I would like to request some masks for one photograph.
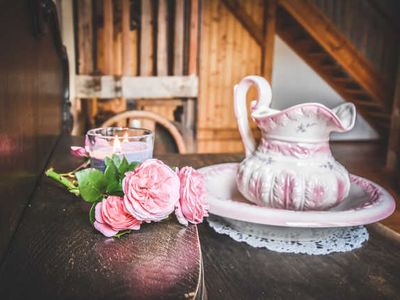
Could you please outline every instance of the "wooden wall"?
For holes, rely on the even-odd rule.
[[[52,1],[42,0],[16,1],[2,1],[0,12],[0,40],[3,41],[0,50],[0,196],[0,261],[4,253],[25,208],[29,201],[38,179],[41,175],[49,157],[63,129],[62,120],[69,116],[65,101],[68,97],[68,80],[67,57],[61,42],[54,5]]]
[[[78,39],[78,75],[102,75],[125,76],[172,76],[197,75],[198,8],[199,0],[160,0],[156,1],[146,0],[82,0],[76,2],[76,24]],[[113,114],[132,108],[156,112],[174,121],[174,111],[182,105],[184,111],[187,103],[181,99],[121,99],[101,99],[81,100],[86,106],[86,114],[97,117],[88,121],[88,127],[98,126]],[[127,100],[131,100],[132,106],[127,105]]]
[[[197,131],[197,148],[199,152],[241,152],[243,148],[235,120],[233,106],[233,86],[241,80],[244,76],[252,74],[261,74],[261,48],[253,38],[240,23],[228,10],[221,0],[202,0],[202,7],[200,50],[200,78]],[[252,17],[253,21],[261,27],[263,20],[263,0],[243,1],[239,2],[245,9],[247,14]],[[255,97],[254,90],[248,98]]]
[[[385,80],[389,82],[388,86],[393,86],[397,65],[397,59],[399,50],[399,25],[396,25],[390,18],[379,6],[379,2],[385,3],[389,1],[381,0],[353,0],[349,1],[337,0],[311,0],[335,25],[357,49],[375,68],[382,76]],[[400,10],[400,5],[397,5],[397,9]]]
[[[246,75],[257,74],[268,78],[271,73],[273,44],[266,48],[267,38],[274,35],[274,25],[269,28],[268,21],[278,6],[281,10],[285,1],[267,0],[160,0],[156,1],[126,0],[76,0],[77,8],[79,66],[79,74],[99,75],[104,74],[112,75],[151,76],[196,74],[199,78],[199,97],[196,106],[197,111],[195,132],[198,152],[237,152],[243,150],[233,111],[233,86]],[[398,46],[398,34],[388,30],[391,25],[372,4],[375,0],[356,0],[352,1],[330,0],[302,0],[318,7],[387,81],[389,86],[393,86],[395,74]],[[135,99],[136,108],[157,112],[172,120],[177,109],[182,111],[183,99],[156,99],[151,101]],[[97,110],[110,111],[110,115],[128,108],[124,99],[98,101],[95,105],[85,107],[94,114]],[[199,36],[191,35],[188,39],[188,31],[192,31],[193,6],[199,17]],[[257,97],[252,90],[248,95],[248,99]],[[255,135],[259,137],[259,133],[253,124]],[[196,66],[190,69],[192,62]],[[269,64],[264,63],[269,58]]]

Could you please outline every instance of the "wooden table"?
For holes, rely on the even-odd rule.
[[[217,234],[205,223],[184,228],[172,221],[144,225],[140,232],[115,240],[107,240],[92,229],[87,219],[88,207],[47,179],[43,177],[25,211],[0,268],[0,299],[56,298],[61,299],[155,299],[162,298],[177,299],[206,298],[206,292],[210,299],[400,299],[400,236],[381,224],[367,226],[371,237],[363,248],[348,253],[341,253],[324,256],[313,256],[277,253],[263,249],[258,249],[234,241],[226,236]],[[382,170],[380,163],[382,159],[376,157],[381,148],[361,143],[351,145],[341,143],[333,147],[335,154],[354,173],[375,180],[394,192],[396,187],[392,185],[391,177]],[[239,161],[242,155],[165,155],[159,157],[174,166],[192,165],[196,168],[216,163]],[[49,163],[61,171],[73,168],[78,162],[68,154],[70,145],[82,144],[82,139],[66,137],[60,140]],[[399,219],[397,213],[386,222],[394,228],[399,228]],[[362,156],[378,158],[361,164]],[[197,246],[200,237],[201,253]],[[205,290],[202,280],[205,276]]]

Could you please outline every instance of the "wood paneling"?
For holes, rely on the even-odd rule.
[[[394,79],[396,70],[396,63],[392,63],[397,59],[397,54],[399,50],[398,42],[400,37],[399,31],[399,25],[395,24],[389,16],[381,9],[391,1],[367,0],[369,1],[361,0],[344,1],[336,0],[311,0],[324,14],[332,22],[340,29],[341,33],[345,35],[352,43],[356,48],[388,82],[390,87],[394,83]],[[392,1],[394,14],[398,13],[399,6],[396,1]]]
[[[190,21],[189,44],[189,49],[188,54],[189,58],[188,65],[188,75],[196,75],[198,71],[197,69],[198,61],[198,49],[199,27],[199,0],[192,0],[190,8]]]
[[[184,14],[185,4],[185,0],[175,0],[175,10],[174,33],[174,46],[173,67],[173,71],[174,75],[183,75],[184,50]]]
[[[132,56],[135,56],[135,54],[132,50],[136,45],[136,43],[132,43],[131,38],[130,21],[131,23],[130,16],[130,0],[122,0],[122,7],[121,12],[122,16],[121,20],[122,24],[122,61],[123,75],[131,75],[133,70],[134,70],[134,66],[132,66]]]
[[[158,11],[157,34],[157,76],[164,76],[168,75],[168,39],[167,41],[168,35],[168,19],[167,0],[159,0],[158,5]]]
[[[277,0],[265,0],[264,5],[264,33],[262,47],[262,70],[261,72],[263,77],[267,79],[271,84],[272,80],[272,71],[273,61],[274,45],[276,30],[276,22],[277,4]]]
[[[140,44],[140,75],[145,76],[149,76],[153,75],[153,57],[154,53],[153,44],[153,23],[152,4],[151,6],[152,1],[141,1],[141,21]]]
[[[77,31],[79,55],[78,59],[78,70],[79,74],[90,74],[93,70],[93,41],[92,6],[92,0],[83,0],[77,2],[78,20],[78,33]]]
[[[0,10],[0,39],[2,43],[0,51],[0,196],[0,262],[6,250],[9,242],[39,178],[44,168],[62,129],[62,118],[70,116],[67,105],[68,95],[68,64],[66,54],[62,45],[59,30],[56,10],[52,1],[31,0],[33,1],[3,1]]]
[[[200,77],[198,109],[198,152],[242,151],[240,139],[231,140],[232,147],[227,141],[222,142],[202,139],[202,132],[211,129],[216,130],[237,129],[233,109],[233,86],[245,76],[251,74],[260,74],[261,66],[261,48],[253,38],[221,1],[204,0],[201,7],[202,15],[200,28],[201,32],[200,49],[201,54],[199,72]],[[263,6],[263,1],[242,1],[240,4],[248,15],[252,16],[253,22],[262,22]],[[255,98],[255,94],[252,90],[248,98]]]
[[[390,88],[368,60],[364,56],[359,53],[352,43],[341,34],[337,29],[321,11],[309,1],[296,1],[282,0],[278,3],[283,6],[285,10],[289,12],[306,30],[336,61],[339,64],[372,96],[374,100],[381,103],[387,107],[391,104],[390,93]]]
[[[103,72],[107,74],[113,74],[114,64],[114,45],[113,40],[114,42],[113,10],[113,0],[103,0],[103,19],[104,17],[103,26],[103,54],[104,52],[103,61]]]

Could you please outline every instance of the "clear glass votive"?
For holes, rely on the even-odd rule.
[[[114,154],[119,155],[121,159],[124,155],[128,162],[142,162],[147,159],[152,158],[153,154],[154,140],[154,134],[151,130],[140,128],[106,127],[108,128],[98,128],[89,130],[86,135],[87,139],[86,138],[89,153],[91,160],[91,167],[103,170],[105,169],[104,161],[106,157],[110,157]]]

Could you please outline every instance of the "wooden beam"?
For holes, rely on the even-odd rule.
[[[198,95],[198,76],[138,76],[124,76],[120,77],[114,76],[95,76],[83,75],[76,77],[75,86],[77,96],[83,98],[89,98],[93,97],[101,99],[105,99],[122,97],[127,98],[156,99],[187,98],[196,98]]]
[[[93,70],[93,53],[92,49],[93,45],[93,36],[92,13],[92,0],[83,0],[77,1],[78,25],[78,48],[79,52],[78,63],[78,74],[90,74]]]
[[[152,8],[152,4],[151,6],[152,1],[148,0],[142,0],[141,3],[141,22],[140,45],[140,75],[145,76],[149,76],[153,75],[153,27]]]
[[[294,19],[302,25],[305,29],[356,81],[373,96],[376,101],[380,101],[387,110],[390,110],[391,99],[389,98],[390,90],[382,78],[376,71],[368,60],[363,56],[359,52],[338,30],[332,22],[309,0],[280,0],[279,3]]]
[[[274,45],[276,29],[276,18],[277,4],[276,0],[264,0],[264,36],[262,48],[262,70],[261,74],[270,82],[272,82],[272,71],[273,59]]]
[[[197,68],[198,43],[199,29],[199,0],[191,0],[190,17],[190,24],[189,47],[189,51],[188,74],[190,75],[196,75],[198,71]]]
[[[122,17],[122,56],[123,74],[126,75],[131,75],[132,73],[131,67],[132,63],[131,37],[130,36],[131,33],[130,28],[130,0],[122,0],[122,11],[121,9]]]
[[[159,0],[158,4],[157,31],[157,75],[162,76],[168,75],[168,43],[167,39],[168,31],[168,17],[167,4],[167,0]]]
[[[175,11],[174,32],[173,63],[173,75],[183,75],[183,68],[184,46],[184,16],[185,0],[175,0]]]
[[[251,16],[247,14],[243,8],[242,8],[237,0],[222,0],[223,3],[227,8],[238,20],[241,24],[256,41],[259,45],[263,45],[264,40],[264,36],[262,32],[260,27],[252,20]]]
[[[103,73],[108,74],[112,74],[113,66],[113,13],[113,9],[112,0],[103,0],[103,12],[104,16],[103,37],[103,48],[104,54]]]

